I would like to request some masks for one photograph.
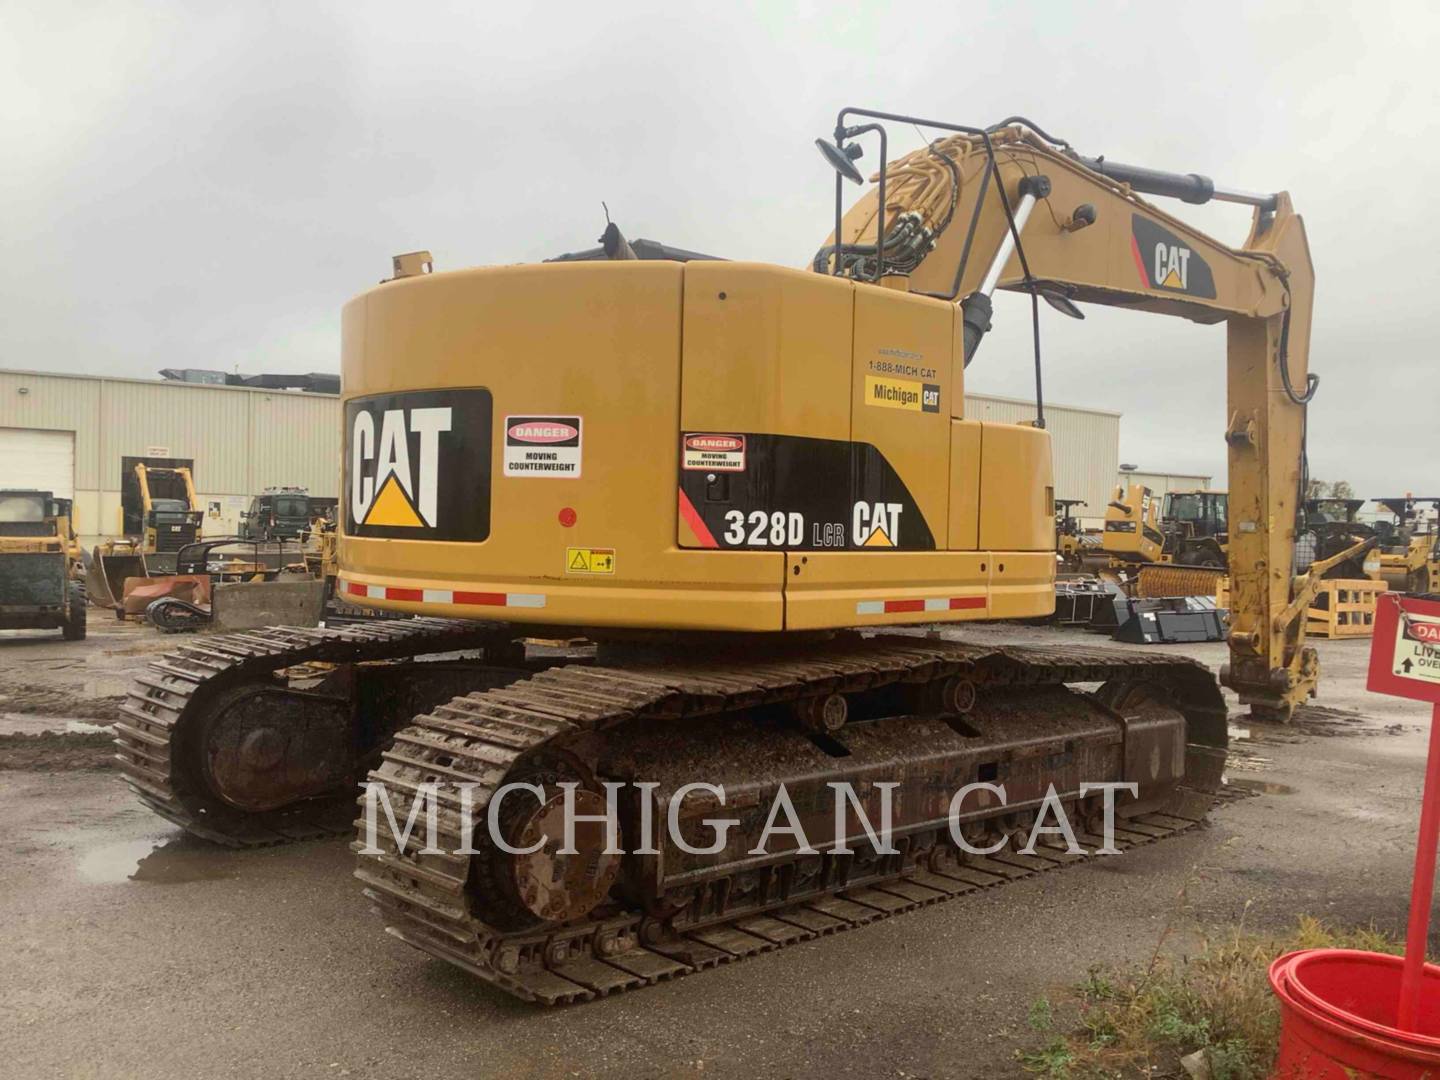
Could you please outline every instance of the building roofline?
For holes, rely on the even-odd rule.
[[[159,387],[274,394],[280,394],[314,399],[337,401],[341,400],[341,394],[309,391],[299,389],[241,386],[218,383],[204,383],[158,378],[150,379],[125,376],[25,369],[0,368],[0,376],[28,376],[71,379],[88,381],[129,383]]]
[[[319,399],[340,400],[341,395],[286,388],[282,389],[184,381],[103,374],[14,368],[0,368],[0,375],[45,377],[90,381],[132,383],[148,386],[175,387],[208,390],[276,394]],[[1120,418],[1124,414],[1119,411],[1052,401],[1046,403],[1046,408],[1061,411],[1086,413]],[[1034,400],[987,393],[972,393],[967,391],[964,396],[968,399],[1034,407]],[[1200,474],[1174,474],[1179,475],[1204,475]]]
[[[1045,407],[1047,411],[1053,409],[1063,411],[1088,413],[1119,418],[1123,416],[1123,412],[1093,407],[1057,402],[1046,400]],[[1033,408],[1035,404],[1034,400],[986,393],[974,393],[966,391],[964,396],[969,399],[991,401],[1028,406]]]

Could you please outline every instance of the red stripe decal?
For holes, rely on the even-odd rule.
[[[718,548],[718,543],[683,490],[678,490],[679,514],[692,531],[703,548]]]
[[[505,593],[494,593],[460,592],[453,592],[453,603],[465,605],[484,606],[506,606],[507,598]]]
[[[386,587],[385,598],[391,600],[420,602],[423,598],[423,591],[418,589]]]
[[[950,598],[949,603],[949,608],[953,610],[960,609],[967,609],[984,608],[986,603],[985,597],[979,596],[969,597]]]
[[[925,611],[925,601],[921,599],[907,599],[903,600],[885,600],[884,609],[885,613]]]
[[[353,582],[347,582],[345,585],[345,591],[350,594],[363,596],[367,595],[366,586]]]
[[[1134,259],[1142,281],[1146,286],[1152,288],[1157,286],[1151,281],[1138,245],[1138,241],[1132,230],[1131,243],[1131,248]]]

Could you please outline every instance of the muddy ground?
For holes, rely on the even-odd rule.
[[[1025,1018],[1035,998],[1083,978],[1090,965],[1146,961],[1157,948],[1181,949],[1241,921],[1255,929],[1284,928],[1301,913],[1402,931],[1428,717],[1425,706],[1368,696],[1362,687],[1368,642],[1320,642],[1325,678],[1320,704],[1286,729],[1237,721],[1250,735],[1236,744],[1231,777],[1248,796],[1223,804],[1208,827],[1154,846],[1024,881],[689,978],[577,1007],[548,1011],[525,1006],[385,935],[350,874],[353,856],[342,841],[249,852],[224,851],[186,837],[136,804],[113,773],[75,765],[60,737],[31,741],[23,767],[0,770],[0,818],[9,828],[0,856],[0,1063],[0,1073],[22,1077],[589,1077],[985,1077],[1018,1075],[1014,1049],[1034,1043]],[[82,720],[107,721],[135,667],[172,642],[141,630],[99,626],[86,643],[64,643],[49,635],[0,634],[0,744]],[[1010,628],[988,632],[1009,640],[1054,641],[1070,632]],[[1182,649],[1217,667],[1223,646]]]

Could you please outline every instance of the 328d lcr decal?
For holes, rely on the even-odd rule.
[[[490,512],[492,400],[488,389],[422,391],[355,399],[346,404],[346,532],[352,536],[403,539],[482,541],[488,537]]]
[[[728,437],[743,441],[746,455],[744,472],[680,469],[679,514],[682,546],[813,551],[836,550],[936,550],[933,533],[902,479],[877,447],[864,443],[761,433],[736,433]]]

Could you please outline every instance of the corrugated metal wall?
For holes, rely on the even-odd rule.
[[[205,532],[216,536],[234,530],[247,499],[267,486],[302,485],[318,496],[334,497],[338,494],[340,441],[338,400],[332,396],[167,382],[0,371],[0,427],[73,431],[75,435],[75,511],[79,531],[89,537],[119,533],[121,458],[150,456],[151,448],[163,448],[162,456],[193,459],[196,489],[203,502],[219,504],[219,513],[206,519]]]
[[[339,495],[340,415],[338,399],[329,396],[166,382],[0,371],[0,426],[74,431],[76,459],[76,514],[81,530],[89,535],[118,533],[121,457],[147,455],[150,448],[164,448],[166,456],[194,459],[195,484],[203,499],[220,501],[220,516],[207,519],[206,531],[215,534],[234,528],[244,500],[268,486],[298,485],[327,498]],[[1048,404],[1045,417],[1054,442],[1055,497],[1085,499],[1078,516],[1101,518],[1118,470],[1119,414]],[[966,395],[966,415],[975,419],[1014,423],[1033,420],[1034,402],[982,395]]]
[[[1117,472],[1117,485],[1141,484],[1149,488],[1153,493],[1162,495],[1172,491],[1188,491],[1200,489],[1210,489],[1213,481],[1212,476],[1191,474],[1165,474],[1135,471],[1129,472]]]
[[[1046,402],[1045,413],[1047,429],[1051,433],[1054,459],[1055,498],[1060,499],[1084,499],[1085,505],[1074,508],[1075,516],[1083,518],[1102,518],[1118,473],[1119,413],[1057,405]],[[1035,419],[1035,402],[999,397],[966,394],[965,413],[968,419],[1009,423],[1028,423]]]

